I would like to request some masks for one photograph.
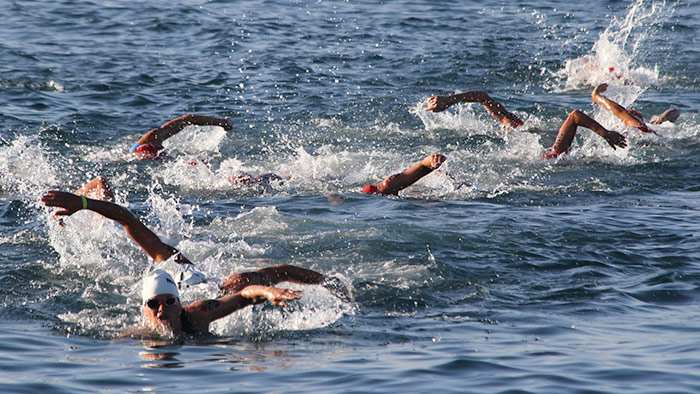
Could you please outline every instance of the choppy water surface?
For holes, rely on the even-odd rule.
[[[322,392],[354,391],[463,392],[699,392],[700,270],[700,165],[698,4],[672,1],[624,1],[572,4],[560,1],[488,2],[385,2],[69,1],[15,0],[2,8],[0,35],[0,267],[0,390],[4,392],[191,391]],[[98,174],[109,178],[118,199],[213,279],[273,264],[291,263],[341,277],[352,289],[353,302],[342,302],[322,288],[297,286],[305,295],[286,310],[257,305],[213,324],[213,337],[181,344],[114,339],[125,329],[139,322],[139,280],[153,264],[119,226],[82,211],[59,225],[38,199],[48,189],[72,190]],[[125,161],[124,152],[146,131],[186,112],[231,117],[235,130],[192,126],[166,142],[170,159],[157,162]],[[440,114],[423,112],[426,97],[469,89],[485,90],[527,121],[523,128],[506,133],[478,105],[460,105]],[[557,160],[541,160],[569,111],[581,109],[609,128],[626,133],[630,148],[613,151],[595,133],[581,129],[569,154]],[[634,133],[590,101],[592,86],[609,82],[609,97],[650,117],[673,105],[683,112],[677,123],[656,126],[657,136]],[[395,198],[365,196],[358,191],[436,151],[449,157],[444,167]],[[236,186],[226,180],[234,171],[275,172],[286,180],[267,189]],[[184,302],[215,295],[217,287],[212,283],[184,293]],[[209,167],[189,165],[193,155],[207,162]]]

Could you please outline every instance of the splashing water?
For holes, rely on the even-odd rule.
[[[49,186],[57,184],[57,176],[44,151],[37,136],[19,136],[6,146],[0,146],[0,154],[4,159],[0,165],[0,190],[23,197],[28,201],[36,202],[40,196]]]
[[[599,36],[590,53],[575,59],[567,60],[563,69],[555,73],[555,80],[564,81],[564,87],[555,88],[555,91],[575,90],[603,83],[614,85],[633,85],[644,89],[657,84],[659,80],[659,71],[657,65],[644,64],[645,58],[649,50],[649,41],[659,29],[660,25],[671,17],[674,11],[674,6],[666,4],[666,1],[656,2],[650,2],[643,0],[639,0],[629,6],[627,13],[623,18],[613,17],[610,25]]]

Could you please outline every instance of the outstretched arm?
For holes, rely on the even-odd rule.
[[[329,277],[315,271],[287,264],[280,265],[263,268],[257,271],[240,273],[229,276],[223,283],[221,287],[226,294],[231,294],[242,290],[248,286],[254,285],[269,286],[274,286],[281,282],[287,282],[310,285],[316,284],[325,287],[338,297],[344,300],[349,300],[350,296],[344,284],[337,278],[333,277]]]
[[[607,98],[601,94],[607,90],[608,85],[604,83],[595,87],[591,94],[592,100],[597,103],[617,117],[626,125],[637,128],[645,132],[653,132],[643,121],[643,120],[631,114],[627,109],[615,102]]]
[[[160,127],[150,131],[138,140],[137,144],[147,144],[162,145],[163,141],[179,132],[189,125],[206,126],[220,126],[227,130],[232,130],[232,123],[230,119],[226,118],[217,118],[192,114],[187,114],[167,122]]]
[[[93,199],[71,193],[58,191],[48,191],[41,199],[46,206],[60,208],[54,215],[59,216],[69,216],[82,209],[87,209],[95,212],[122,225],[130,237],[152,258],[159,263],[167,260],[177,254],[175,261],[180,264],[192,264],[189,260],[180,254],[177,249],[164,243],[129,211],[125,208],[112,202]]]
[[[605,139],[612,148],[620,147],[622,148],[627,147],[625,137],[617,132],[608,130],[584,113],[578,110],[574,110],[569,115],[561,127],[549,154],[543,155],[546,159],[556,157],[563,153],[567,152],[572,143],[579,125],[590,129]]]
[[[446,159],[445,156],[438,154],[434,154],[426,157],[412,167],[401,173],[392,175],[376,186],[382,194],[398,195],[399,191],[413,184],[423,177],[429,174],[434,170],[440,167]]]
[[[320,284],[325,280],[325,276],[315,271],[310,270],[286,264],[263,268],[257,271],[240,273],[229,276],[221,286],[226,294],[233,293],[243,290],[246,286],[255,285],[273,286],[281,282],[289,282],[303,284]]]
[[[195,302],[183,308],[189,315],[190,319],[197,330],[205,331],[209,329],[209,324],[213,321],[224,317],[249,305],[260,303],[268,300],[277,306],[283,307],[287,307],[286,300],[292,300],[301,298],[302,294],[301,292],[288,289],[282,289],[270,286],[253,285],[245,287],[242,291],[213,300],[204,300]]]
[[[466,92],[443,96],[433,96],[428,99],[428,105],[425,109],[426,111],[439,112],[443,111],[452,105],[463,102],[474,102],[482,104],[487,111],[498,121],[503,124],[506,128],[511,127],[515,128],[522,125],[524,122],[514,114],[510,112],[499,102],[495,100],[486,93],[482,91],[464,91]]]

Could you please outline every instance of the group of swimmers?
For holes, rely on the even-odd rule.
[[[56,216],[69,216],[81,210],[90,210],[122,225],[129,236],[158,264],[171,259],[186,268],[177,280],[163,270],[155,270],[145,277],[142,288],[142,311],[148,323],[146,332],[139,330],[130,335],[137,337],[167,334],[177,336],[184,334],[191,335],[208,332],[210,323],[247,306],[267,301],[284,308],[287,300],[300,299],[302,292],[274,287],[281,282],[322,285],[343,300],[348,298],[347,288],[336,278],[327,276],[311,270],[285,264],[232,275],[219,285],[223,295],[215,299],[197,301],[188,305],[181,305],[179,294],[183,287],[205,281],[205,277],[192,269],[193,264],[175,248],[165,243],[127,209],[115,203],[113,194],[104,178],[98,176],[73,193],[49,190],[41,199],[46,206],[57,207]],[[204,126],[219,126],[231,131],[233,125],[230,119],[188,114],[182,116],[146,133],[128,152],[132,158],[144,160],[162,159],[165,155],[163,141],[191,125]],[[542,157],[555,159],[569,150],[579,126],[590,129],[605,139],[613,149],[627,147],[626,139],[622,134],[607,129],[581,111],[573,110],[560,128],[552,148]],[[483,91],[466,91],[458,94],[430,97],[425,111],[440,112],[458,103],[473,102],[481,104],[506,130],[522,126],[524,122]],[[442,155],[432,153],[407,170],[390,176],[378,184],[365,186],[362,191],[369,194],[394,195],[440,167],[447,158]],[[596,86],[591,95],[593,101],[612,113],[626,125],[647,133],[653,132],[638,112],[625,108],[602,95],[607,89],[607,83]],[[242,173],[229,177],[229,181],[248,184],[267,183],[281,178],[273,174],[254,175]],[[660,124],[666,121],[675,122],[681,113],[676,109],[670,109],[652,119],[651,124]]]

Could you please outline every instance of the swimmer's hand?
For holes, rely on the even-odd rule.
[[[233,129],[233,123],[231,119],[227,117],[225,118],[224,119],[224,124],[221,126],[225,129],[223,130],[229,131]]]
[[[450,105],[455,104],[450,100],[450,96],[443,96],[437,95],[439,96],[433,96],[428,99],[428,104],[424,111],[441,112],[447,109]]]
[[[69,216],[82,209],[83,209],[83,205],[81,197],[72,193],[57,191],[49,191],[40,199],[47,207],[55,207],[62,208],[54,213],[55,216]]]
[[[283,307],[287,307],[286,299],[287,300],[301,299],[302,293],[301,292],[289,289],[282,289],[270,286],[251,285],[253,286],[248,286],[242,290],[240,294],[244,297],[252,300],[256,303],[260,303],[266,299],[276,306]]]
[[[437,169],[443,164],[446,159],[446,157],[440,154],[434,154],[426,157],[422,160],[421,164],[425,167],[429,168],[433,170]]]
[[[335,277],[327,277],[327,275],[321,283],[320,283],[322,287],[327,289],[335,296],[339,299],[344,302],[351,302],[352,298],[351,297],[350,292],[346,284],[342,282],[339,278]]]
[[[603,93],[607,90],[608,86],[608,84],[607,83],[603,83],[598,85],[593,89],[592,95],[596,95],[602,93]]]
[[[608,132],[604,137],[608,144],[615,150],[617,146],[618,147],[624,148],[628,146],[627,145],[625,137],[621,134],[614,131],[608,131]]]

